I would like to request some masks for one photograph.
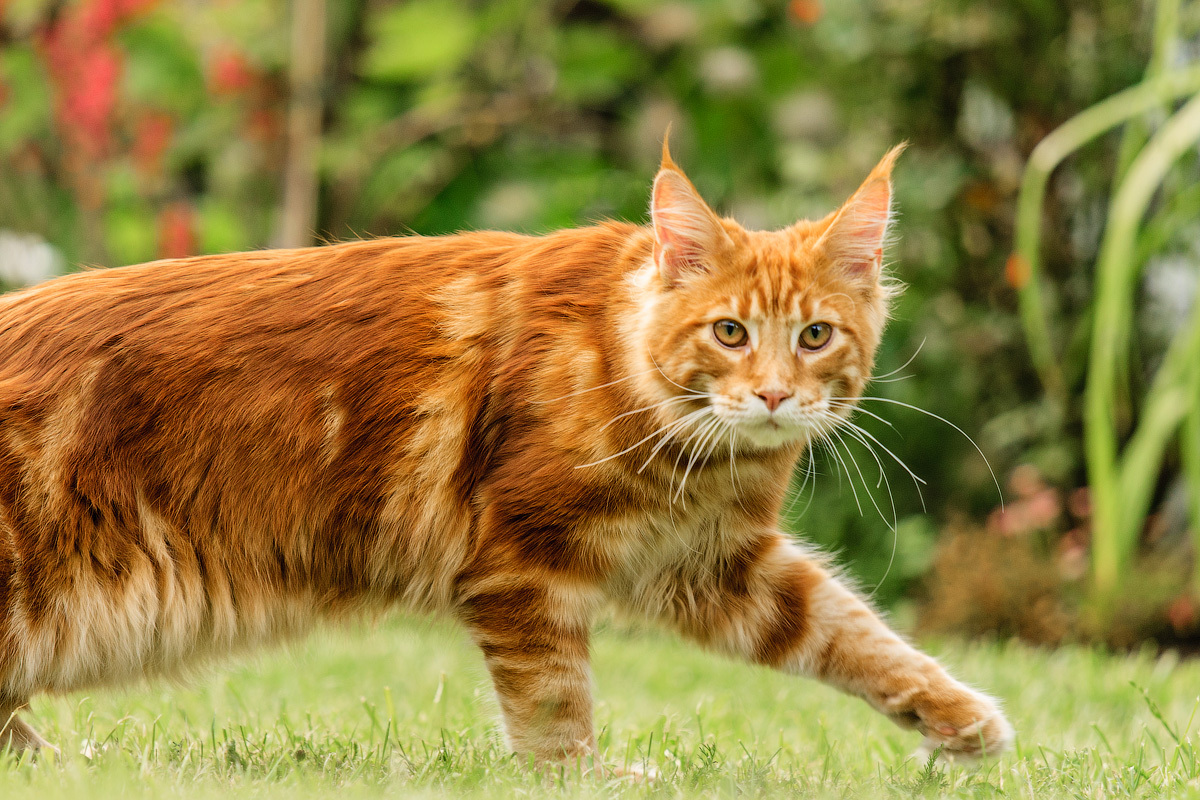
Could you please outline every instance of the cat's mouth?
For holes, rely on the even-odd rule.
[[[737,426],[737,431],[741,440],[755,449],[765,448],[769,449],[789,445],[810,435],[813,426],[802,421],[773,417],[744,423]]]

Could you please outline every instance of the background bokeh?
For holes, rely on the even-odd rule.
[[[82,264],[112,266],[166,257],[407,233],[437,234],[484,226],[538,232],[610,217],[642,221],[664,131],[671,124],[673,153],[713,206],[750,226],[768,228],[827,213],[847,196],[890,145],[910,142],[896,174],[899,220],[890,268],[906,285],[880,358],[880,372],[899,371],[872,389],[877,395],[924,408],[974,436],[1005,491],[1005,511],[987,465],[970,441],[945,422],[898,405],[876,403],[860,422],[926,483],[921,488],[882,450],[898,523],[872,455],[850,443],[862,471],[823,451],[788,516],[795,529],[835,552],[878,602],[915,601],[922,626],[976,633],[994,630],[1049,642],[1087,630],[1074,599],[1085,593],[1089,515],[1079,413],[1049,406],[1030,360],[1016,308],[1020,267],[1010,260],[1017,192],[1029,153],[1044,136],[1075,113],[1141,80],[1152,51],[1153,4],[1139,0],[623,0],[458,2],[454,0],[0,0],[0,276],[11,288]],[[1083,150],[1054,174],[1044,213],[1044,266],[1054,322],[1086,319],[1120,138],[1114,133]],[[1179,458],[1167,456],[1142,544],[1150,598],[1130,616],[1128,639],[1147,635],[1188,641],[1197,633],[1191,543]],[[1132,366],[1134,394],[1188,311],[1199,273],[1196,226],[1184,218],[1147,243]],[[1083,347],[1063,325],[1059,345],[1069,393],[1077,395],[1084,378]],[[1200,9],[1183,4],[1173,58],[1184,63],[1195,55]],[[1196,181],[1197,157],[1191,152],[1172,175],[1176,186]],[[290,22],[299,13],[316,13],[325,23],[297,33]]]

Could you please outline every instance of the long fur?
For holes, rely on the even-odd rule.
[[[603,604],[667,625],[711,648],[834,683],[957,753],[996,752],[1012,735],[995,703],[959,684],[893,633],[825,568],[777,530],[777,517],[793,467],[805,447],[802,398],[857,396],[869,375],[888,307],[877,256],[890,204],[891,153],[843,213],[776,232],[750,232],[711,213],[668,158],[659,181],[674,208],[654,210],[657,228],[611,223],[535,237],[489,232],[366,241],[310,249],[211,256],[75,274],[0,299],[0,724],[38,692],[61,692],[173,672],[200,660],[304,630],[315,618],[392,604],[453,615],[466,624],[486,656],[512,747],[547,760],[594,751],[588,667],[589,622]],[[738,354],[713,343],[711,325],[723,315],[745,321],[754,346]],[[822,353],[798,353],[795,330],[817,319],[835,323],[836,336]],[[769,390],[797,398],[766,424],[754,394]],[[15,748],[43,744],[26,724],[15,716],[2,733]],[[686,251],[688,270],[667,260]]]

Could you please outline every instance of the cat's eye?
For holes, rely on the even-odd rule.
[[[713,323],[713,329],[714,335],[720,344],[732,348],[740,347],[748,342],[748,334],[744,326],[734,320],[724,319]]]
[[[812,351],[818,350],[825,346],[829,341],[833,332],[833,328],[829,323],[819,322],[806,326],[801,333],[800,338],[800,344],[802,348]]]

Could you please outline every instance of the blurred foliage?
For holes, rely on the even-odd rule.
[[[1200,460],[1196,459],[1200,430],[1200,303],[1195,299],[1200,270],[1196,266],[1197,146],[1200,141],[1200,65],[1181,46],[1181,0],[1156,0],[1152,55],[1144,81],[1085,110],[1042,140],[1031,155],[1018,201],[1016,251],[1009,263],[1020,292],[1021,320],[1053,414],[1066,421],[1082,420],[1090,499],[1092,616],[1111,621],[1127,594],[1147,596],[1147,570],[1137,557],[1166,466],[1183,461],[1184,469],[1176,481],[1191,497],[1191,527],[1194,541],[1200,541]],[[1039,270],[1041,207],[1049,176],[1059,162],[1113,128],[1122,128],[1117,167],[1111,185],[1111,198],[1103,212],[1103,234],[1097,250],[1090,299],[1079,318],[1051,326],[1042,305],[1046,292]],[[1145,358],[1133,369],[1130,356],[1138,325],[1136,288],[1144,274],[1147,278],[1145,311],[1154,316],[1158,342],[1138,349]],[[1064,328],[1074,342],[1085,342],[1089,351],[1082,379],[1069,381],[1057,355]],[[1200,560],[1194,557],[1192,590],[1200,588]],[[1178,111],[1171,108],[1185,98],[1191,98]],[[1082,403],[1069,399],[1081,389]]]
[[[329,54],[321,160],[320,235],[325,238],[498,227],[538,232],[607,217],[644,221],[649,185],[668,123],[676,158],[713,205],[750,226],[768,228],[827,213],[849,194],[885,150],[901,139],[912,143],[897,171],[898,239],[890,251],[893,273],[907,284],[879,359],[882,372],[912,363],[874,389],[879,396],[922,407],[975,434],[999,475],[1026,461],[1063,490],[1085,482],[1077,431],[1048,412],[1022,340],[1014,291],[1004,277],[1016,194],[1025,157],[1041,138],[1072,114],[1139,80],[1149,53],[1150,14],[1140,0],[698,0],[563,1],[346,0],[329,4]],[[287,104],[288,8],[284,0],[7,0],[0,8],[0,228],[39,233],[74,261],[112,265],[189,252],[229,251],[271,245],[278,229]],[[881,453],[895,499],[897,531],[871,455],[857,451],[859,493],[874,491],[882,515],[862,495],[857,503],[831,455],[817,454],[817,474],[790,512],[797,529],[841,555],[881,603],[895,600],[930,565],[937,533],[953,512],[981,519],[1000,502],[988,469],[969,441],[940,421],[897,405],[868,405],[896,429],[865,416],[861,423],[923,479],[924,506],[906,472]],[[1064,165],[1047,204],[1045,269],[1060,315],[1084,309],[1116,142],[1103,140],[1101,157]],[[1193,36],[1197,19],[1186,18],[1183,35]]]

